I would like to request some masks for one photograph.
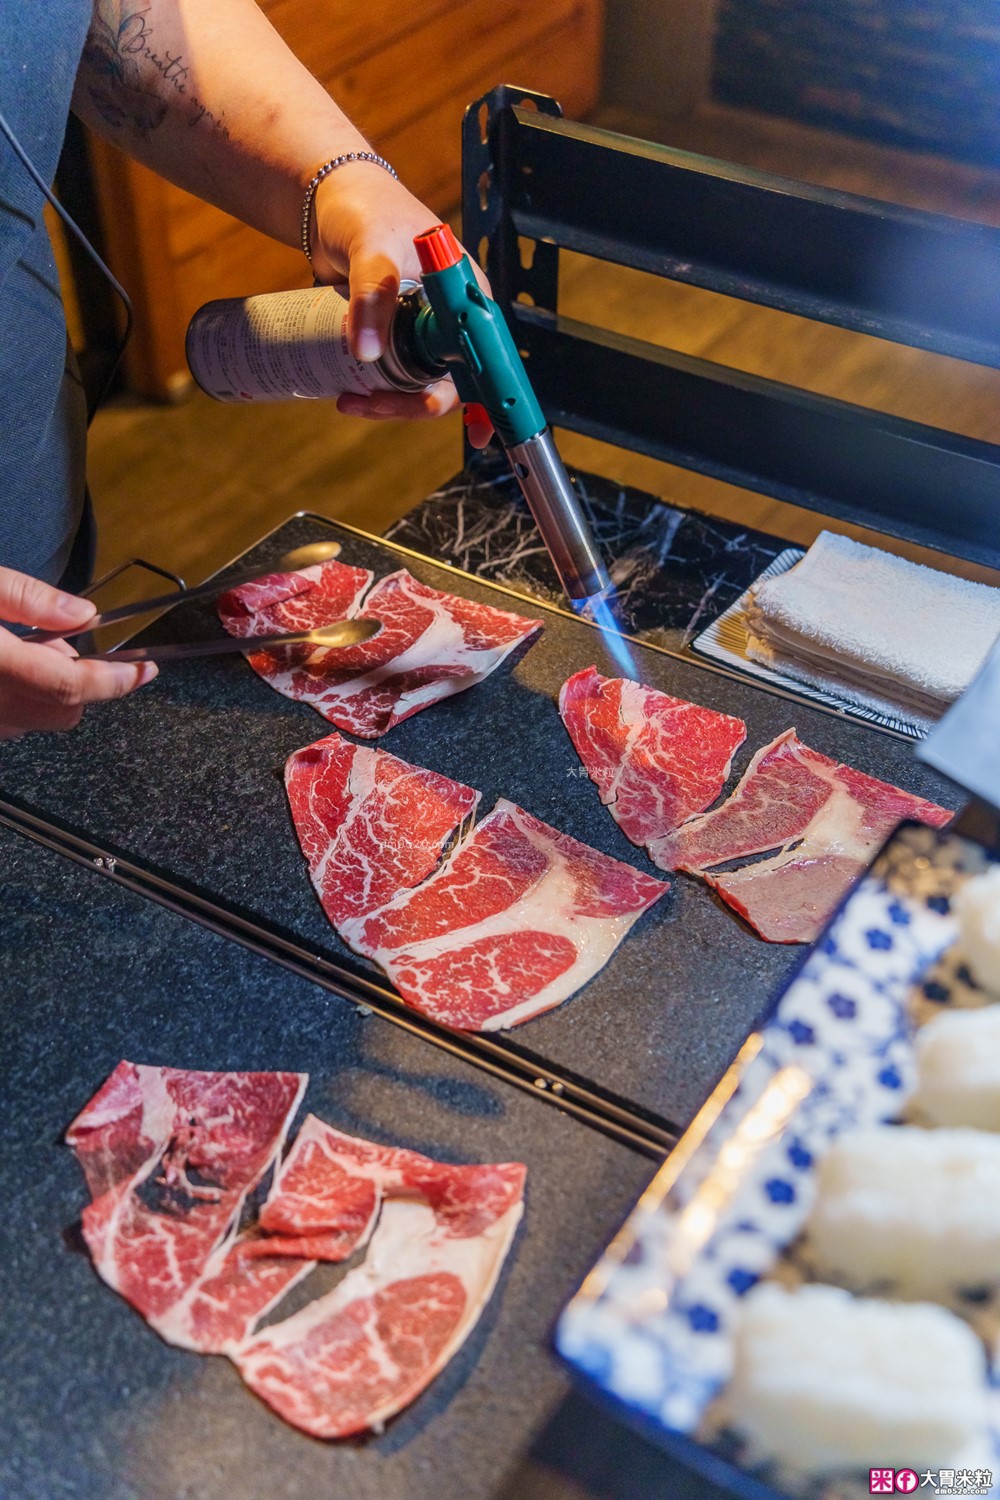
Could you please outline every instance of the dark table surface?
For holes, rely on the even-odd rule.
[[[376,970],[342,945],[319,908],[291,823],[280,771],[287,755],[331,731],[311,707],[280,697],[236,655],[174,665],[133,699],[92,709],[74,735],[40,735],[0,747],[0,791],[97,838],[169,879],[206,892],[231,911],[279,928],[308,950],[343,964],[348,972],[377,980]],[[571,1000],[508,1034],[510,1042],[669,1121],[686,1124],[729,1063],[803,950],[763,942],[699,883],[680,875],[664,898],[638,922],[606,967]],[[572,672],[595,663],[607,675],[620,675],[595,627],[565,613],[530,605],[466,576],[401,554],[383,543],[333,528],[343,543],[342,560],[372,567],[378,577],[405,563],[425,582],[543,618],[544,631],[478,686],[412,716],[377,742],[407,761],[445,773],[482,791],[481,816],[503,795],[567,833],[632,865],[658,873],[616,826],[581,767],[555,707],[560,686]],[[914,759],[910,744],[663,652],[636,645],[635,672],[651,686],[746,719],[749,737],[735,759],[734,781],[757,749],[792,724],[814,748],[924,796],[946,801],[954,789]],[[183,605],[146,632],[149,639],[221,634],[211,603]],[[291,546],[332,533],[322,522],[303,517],[286,523],[249,555],[263,566]]]
[[[776,536],[692,510],[675,507],[648,493],[628,488],[601,476],[574,470],[571,477],[584,515],[614,581],[613,611],[626,633],[663,646],[683,648],[740,596],[789,543]],[[564,601],[558,579],[508,463],[492,449],[475,455],[470,465],[387,530],[387,537],[428,557],[438,558],[480,578],[499,583],[557,605]]]
[[[533,1098],[494,1081],[195,924],[8,830],[0,829],[0,964],[3,973],[2,1146],[5,1217],[1,1257],[5,1314],[0,1323],[0,1493],[7,1500],[326,1500],[471,1500],[532,1495],[696,1496],[704,1487],[576,1396],[549,1346],[553,1321],[653,1173],[651,1162]],[[470,1340],[433,1385],[377,1438],[326,1445],[295,1432],[246,1390],[229,1361],[169,1348],[94,1273],[77,1228],[87,1197],[81,1172],[61,1138],[66,1126],[120,1059],[207,1069],[292,1069],[310,1072],[306,1108],[343,1129],[457,1161],[519,1159],[528,1165],[527,1209],[498,1289]]]
[[[554,1320],[651,1177],[654,1163],[600,1133],[95,872],[0,826],[0,999],[4,1025],[2,1159],[8,1210],[0,1255],[7,1316],[0,1321],[0,1497],[4,1500],[314,1500],[486,1500],[714,1500],[717,1492],[573,1392],[549,1345]],[[246,1391],[229,1361],[170,1349],[94,1275],[77,1229],[86,1196],[81,1175],[61,1135],[120,1058],[182,1067],[294,1069],[311,1073],[305,1106],[344,1129],[454,1160],[522,1159],[529,1166],[527,1210],[498,1290],[470,1341],[427,1392],[379,1436],[331,1446],[296,1434]],[[312,709],[279,698],[236,657],[175,668],[129,703],[92,710],[77,734],[0,745],[0,790],[51,820],[126,851],[141,867],[372,977],[335,939],[313,896],[288,816],[279,772],[286,755],[329,731]],[[761,943],[696,885],[681,879],[585,992],[512,1036],[534,1052],[682,1125],[694,1112],[800,954]],[[485,811],[500,794],[632,865],[649,868],[601,807],[559,724],[552,701],[568,673],[591,664],[617,675],[593,630],[553,611],[540,640],[480,687],[397,726],[383,747],[479,787]],[[621,622],[651,644],[677,649],[735,599],[785,543],[580,476],[584,506],[616,566]],[[746,718],[750,732],[736,771],[763,742],[793,723],[811,745],[924,795],[954,800],[954,789],[915,762],[909,745],[641,646],[635,666],[649,683]],[[395,529],[402,544],[555,603],[554,582],[507,476],[486,470],[447,485]],[[532,613],[475,582],[349,536],[343,556],[384,573],[404,562],[429,583]],[[218,634],[212,607],[189,606],[148,631],[148,639]],[[296,519],[253,551],[261,562],[317,534],[316,521]]]

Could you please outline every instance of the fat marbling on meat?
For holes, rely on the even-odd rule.
[[[669,889],[668,884],[644,874],[560,832],[503,798],[426,882],[400,894],[369,916],[348,920],[338,928],[346,943],[382,966],[408,1004],[437,1020],[462,1029],[493,1030],[521,1023],[569,998],[602,968],[638,918]]]
[[[234,636],[244,638],[261,634],[309,630],[340,619],[353,616],[374,575],[370,570],[351,566],[333,560],[289,573],[270,574],[221,594],[217,601],[217,611],[227,631]],[[270,660],[270,654],[261,652],[252,658],[262,675],[269,676],[263,669]],[[286,647],[301,660],[309,655],[311,647]]]
[[[303,1270],[290,1262],[245,1268],[231,1257],[245,1200],[276,1160],[306,1085],[306,1076],[294,1073],[217,1073],[146,1066],[123,1061],[67,1131],[66,1138],[83,1168],[93,1201],[83,1212],[83,1234],[100,1277],[127,1299],[167,1341],[191,1348],[214,1348],[242,1332]]]
[[[851,884],[899,822],[909,818],[940,827],[952,817],[951,811],[849,767],[806,746],[791,728],[757,752],[731,796],[717,809],[689,821],[660,846],[658,862],[665,868],[699,874],[767,940],[780,942],[813,942]],[[773,857],[730,872],[711,874],[712,866],[778,849]]]
[[[351,744],[338,734],[332,734],[290,756],[285,767],[285,783],[296,832],[309,865],[311,878],[327,916],[336,927],[381,906],[401,891],[420,883],[435,869],[450,838],[474,813],[481,794],[438,773],[414,766],[382,750]]]
[[[373,575],[335,561],[285,576],[289,592],[284,602],[273,600],[276,584],[271,579],[261,593],[267,603],[259,609],[260,584],[244,585],[219,599],[219,614],[227,630],[246,637],[255,629],[300,628],[297,621],[308,618],[310,627],[354,616],[381,620],[382,630],[369,640],[338,651],[300,645],[251,654],[249,660],[256,671],[284,696],[308,703],[333,724],[362,738],[375,738],[423,708],[470,687],[486,678],[514,648],[541,628],[541,621],[430,588],[402,569],[379,580],[362,599]],[[318,573],[303,593],[300,578]]]
[[[365,1218],[368,1188],[378,1203],[378,1215],[363,1264],[352,1268],[334,1290],[230,1352],[246,1383],[288,1422],[320,1438],[337,1438],[380,1426],[425,1389],[469,1335],[493,1290],[523,1211],[524,1166],[518,1163],[467,1166],[442,1164],[416,1153],[351,1138],[310,1115],[305,1122],[261,1216],[280,1223],[284,1232],[300,1230],[309,1241],[338,1229],[345,1200],[351,1205],[355,1224]]]
[[[625,679],[606,679],[592,666],[575,674],[561,687],[558,709],[582,762],[605,804],[627,837],[639,847],[646,847],[657,864],[657,845],[689,817],[704,810],[718,796],[728,776],[734,754],[747,735],[744,721]]]
[[[308,1079],[303,1074],[202,1073],[122,1062],[66,1133],[86,1175],[93,1201],[84,1214],[84,1234],[100,1275],[135,1306],[166,1341],[200,1352],[227,1354],[249,1385],[285,1419],[319,1437],[339,1437],[380,1425],[425,1388],[472,1330],[495,1285],[522,1213],[525,1169],[521,1163],[455,1165],[348,1136],[310,1115],[274,1175],[257,1220],[238,1230],[238,1215],[250,1190],[276,1160]],[[367,1247],[367,1255],[335,1288],[285,1319],[257,1332],[259,1323],[320,1260],[342,1261]]]

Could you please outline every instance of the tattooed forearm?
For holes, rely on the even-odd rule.
[[[93,19],[83,54],[86,93],[103,120],[111,127],[149,137],[179,102],[189,127],[203,122],[227,136],[226,125],[189,90],[189,68],[181,55],[156,49],[149,17],[150,5],[142,0],[95,0]]]
[[[133,129],[145,137],[161,123],[167,111],[167,104],[143,84],[139,61],[145,54],[149,34],[145,18],[148,8],[136,9],[127,3],[119,4],[98,0],[83,55],[83,65],[87,72],[87,92],[94,106],[105,121],[116,129]]]

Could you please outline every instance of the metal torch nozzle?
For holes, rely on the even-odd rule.
[[[546,428],[524,441],[505,450],[566,594],[575,605],[611,589],[611,581],[581,510],[578,499],[555,447],[550,431]]]

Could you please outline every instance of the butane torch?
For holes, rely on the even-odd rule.
[[[417,313],[410,334],[411,346],[422,364],[432,368],[446,367],[466,408],[467,421],[488,419],[497,433],[569,600],[578,606],[610,589],[610,581],[500,308],[481,290],[471,265],[448,225],[440,224],[415,238],[426,301]]]

